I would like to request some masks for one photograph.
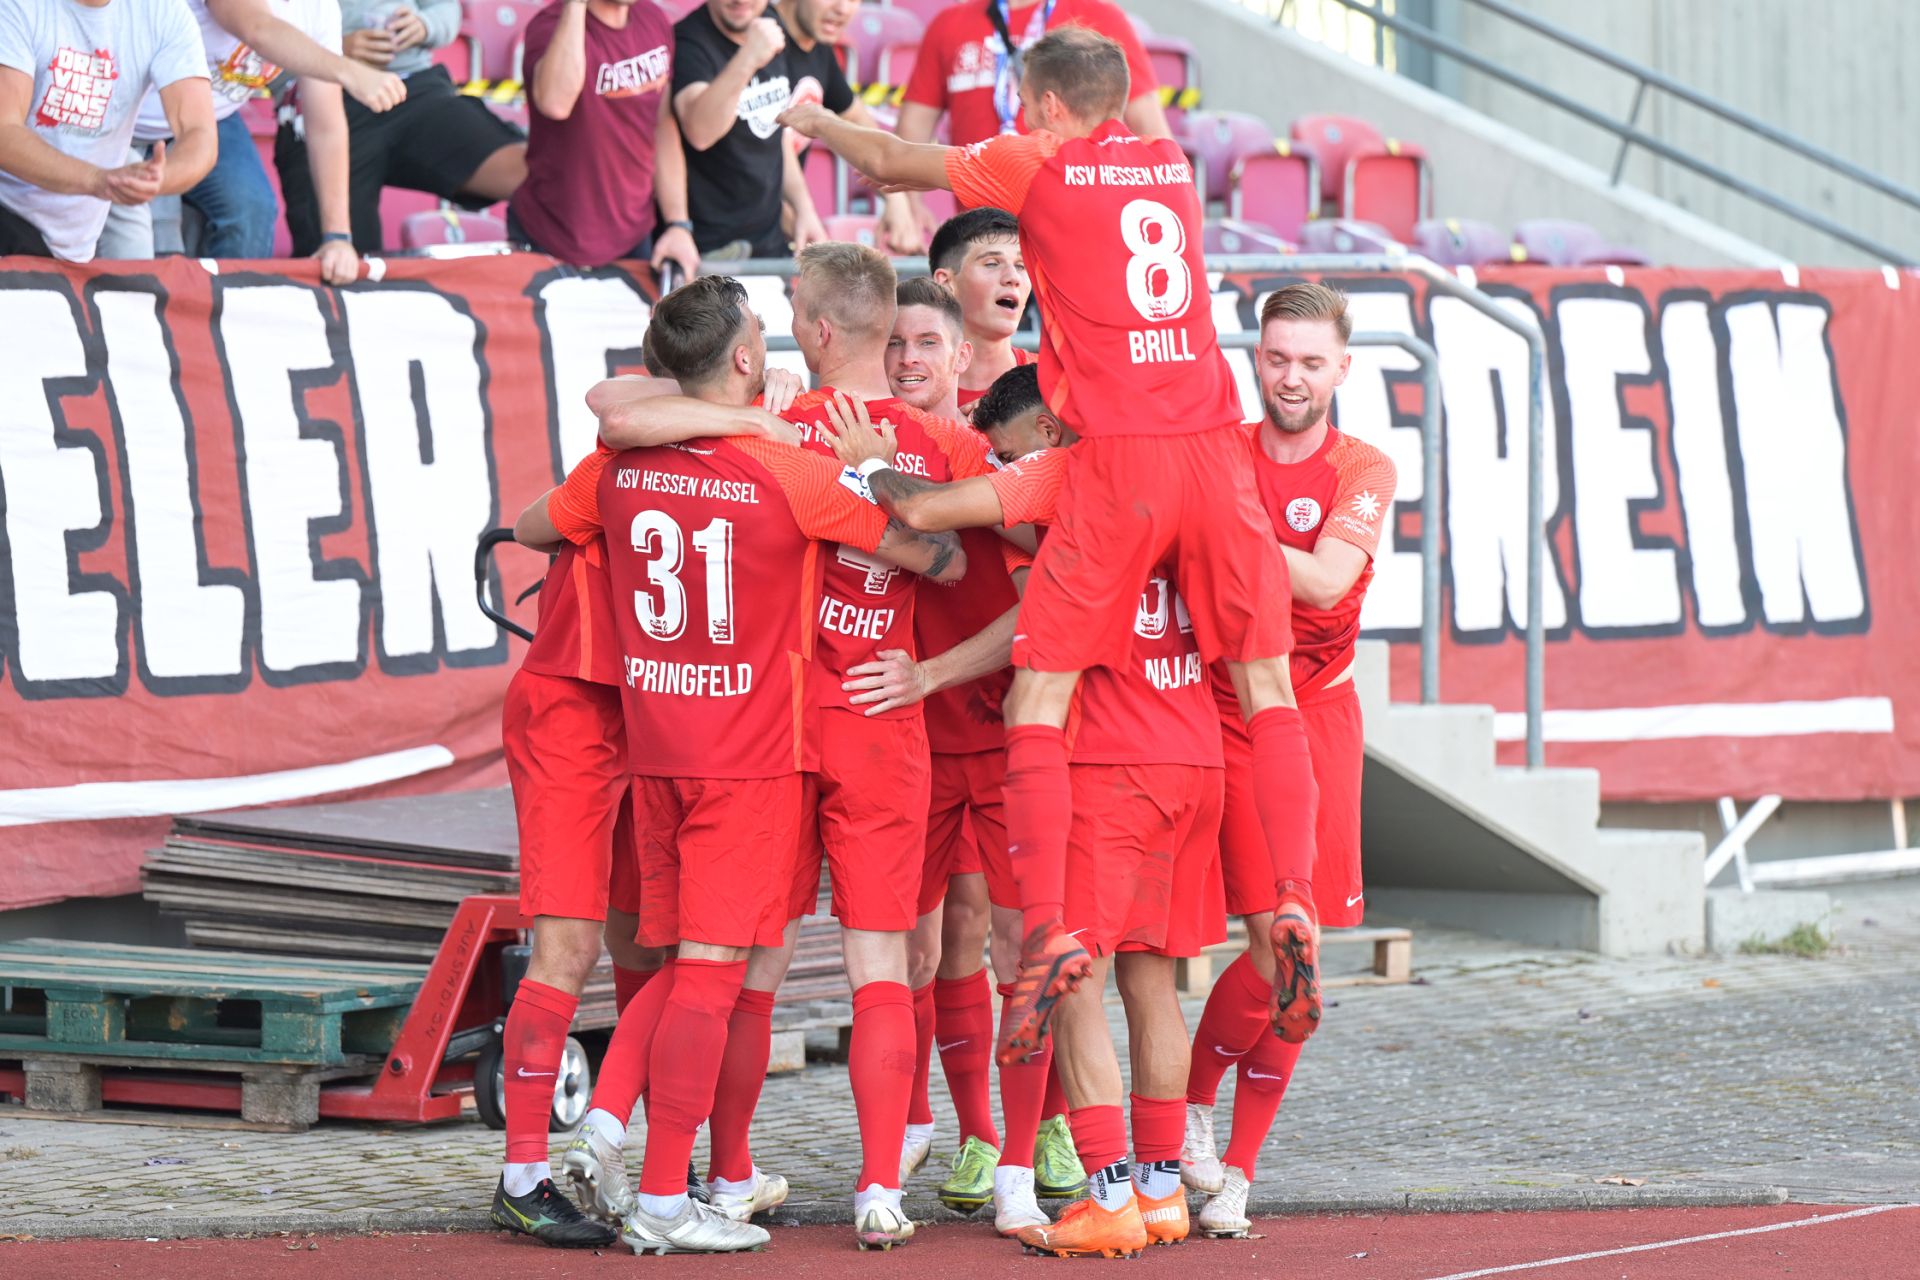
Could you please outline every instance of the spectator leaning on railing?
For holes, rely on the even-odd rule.
[[[215,129],[199,38],[183,0],[0,0],[0,254],[24,254],[83,262],[90,260],[112,205],[143,205],[159,194],[179,192],[198,181],[215,162]],[[176,143],[130,161],[129,145],[140,100],[153,87]]]
[[[572,264],[592,266],[628,256],[649,258],[656,267],[671,259],[690,275],[700,262],[687,219],[686,164],[667,94],[676,55],[674,33],[661,9],[650,0],[561,0],[535,14],[524,35],[530,110],[527,175],[509,205],[509,237]]]
[[[382,188],[392,186],[427,192],[477,210],[509,198],[527,175],[526,144],[519,132],[476,98],[460,95],[447,68],[433,63],[433,52],[457,39],[462,15],[460,0],[339,0],[345,33],[341,51],[351,60],[400,76],[406,83],[406,99],[388,111],[375,113],[354,100],[344,104],[351,145],[350,200],[353,243],[360,253],[379,253],[383,247],[380,203]],[[295,254],[311,254],[321,243],[322,228],[298,118],[287,120],[284,112],[274,151]]]

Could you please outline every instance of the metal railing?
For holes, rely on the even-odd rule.
[[[1545,641],[1544,620],[1545,524],[1544,501],[1545,338],[1533,316],[1508,310],[1490,296],[1420,255],[1398,253],[1379,255],[1214,255],[1207,258],[1208,269],[1229,273],[1336,275],[1347,273],[1413,274],[1421,278],[1430,291],[1458,299],[1523,339],[1528,347],[1527,558],[1527,613],[1525,627],[1525,677],[1526,759],[1529,769],[1544,766],[1543,718]],[[1393,346],[1408,352],[1420,365],[1423,386],[1422,439],[1423,488],[1421,501],[1422,609],[1420,670],[1421,702],[1438,701],[1442,617],[1440,544],[1442,472],[1441,394],[1438,357],[1432,346],[1415,335],[1392,332],[1355,332],[1351,344]],[[792,277],[796,266],[791,259],[751,259],[711,264],[711,274]],[[1258,331],[1219,333],[1223,349],[1251,349],[1258,345]],[[926,270],[925,258],[896,258],[895,269],[904,276]],[[774,353],[798,350],[790,335],[768,335],[768,349]],[[1037,334],[1027,331],[1015,335],[1015,344],[1030,350],[1037,348]]]
[[[1628,153],[1635,147],[1683,167],[1772,210],[1890,264],[1916,265],[1914,256],[1877,241],[1837,221],[1638,129],[1639,114],[1649,87],[1658,90],[1920,212],[1920,193],[1861,167],[1820,146],[1768,124],[1734,106],[1693,89],[1649,67],[1612,52],[1576,34],[1500,0],[1464,0],[1635,79],[1637,84],[1628,117],[1624,123],[1423,25],[1376,7],[1368,0],[1332,0],[1381,26],[1562,110],[1620,140],[1610,180],[1618,186]]]

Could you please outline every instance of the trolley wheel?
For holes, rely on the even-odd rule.
[[[491,1129],[503,1130],[506,1124],[504,1102],[504,1045],[501,1037],[495,1036],[480,1050],[474,1069],[473,1088],[476,1111],[484,1124]]]

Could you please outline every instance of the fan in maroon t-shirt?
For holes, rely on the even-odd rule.
[[[674,42],[671,25],[657,5],[629,0],[568,0],[542,9],[528,24],[525,41],[530,111],[527,178],[509,203],[510,237],[572,264],[593,267],[624,257],[648,257],[656,268],[670,259],[691,277],[700,262],[687,217],[685,164],[678,127],[669,108]]]

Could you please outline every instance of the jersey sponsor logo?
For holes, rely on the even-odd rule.
[[[731,665],[667,662],[627,655],[624,660],[627,685],[641,693],[686,697],[735,697],[752,692],[753,672],[749,663]]]
[[[760,505],[755,482],[720,479],[716,477],[696,477],[636,468],[618,468],[614,477],[615,488],[665,493],[744,504]]]
[[[98,133],[102,130],[118,76],[117,63],[111,51],[104,49],[87,52],[63,46],[56,51],[49,65],[47,88],[35,112],[35,124],[49,128],[62,127],[81,132]]]
[[[670,70],[670,56],[666,45],[660,45],[646,52],[617,62],[600,64],[595,78],[595,92],[602,97],[620,98],[637,96],[665,86]]]
[[[1382,504],[1379,498],[1369,490],[1352,496],[1353,514],[1370,523],[1377,518],[1381,510]]]
[[[1319,525],[1322,515],[1322,510],[1319,503],[1311,497],[1299,497],[1290,502],[1285,509],[1285,517],[1289,527],[1298,532],[1304,533],[1310,531]]]

